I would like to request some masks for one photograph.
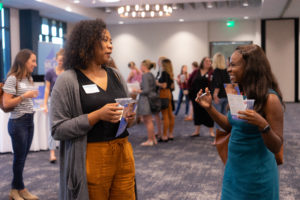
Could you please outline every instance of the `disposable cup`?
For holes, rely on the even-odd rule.
[[[246,109],[251,110],[253,110],[254,106],[254,104],[255,100],[253,99],[246,99],[245,101],[244,99],[245,106],[246,104]]]
[[[122,112],[120,116],[120,120],[121,120],[124,113],[125,106],[127,106],[130,102],[131,104],[132,98],[118,98],[114,100],[117,102],[115,103],[119,103],[119,107],[121,107],[124,109],[120,112]]]

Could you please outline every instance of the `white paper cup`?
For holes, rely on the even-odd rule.
[[[118,98],[114,100],[118,103],[119,103],[119,107],[122,107],[123,108],[122,112],[120,116],[120,120],[121,120],[124,113],[125,106],[124,108],[124,106],[129,104],[130,102],[131,104],[132,98]]]
[[[253,99],[246,99],[245,101],[244,99],[245,106],[246,104],[246,109],[251,110],[253,110],[254,106],[254,104],[255,100]]]

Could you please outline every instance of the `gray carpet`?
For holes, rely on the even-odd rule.
[[[159,144],[153,147],[143,147],[138,145],[146,139],[146,131],[143,124],[139,124],[129,130],[131,134],[130,139],[133,145],[136,164],[136,174],[138,194],[138,200],[205,200],[220,199],[222,183],[222,179],[224,167],[217,154],[215,147],[211,145],[212,139],[209,135],[207,128],[201,126],[201,137],[192,139],[188,137],[193,131],[193,123],[184,121],[182,112],[176,118],[174,135],[176,139],[167,143]],[[300,127],[299,123],[300,119],[300,104],[286,104],[284,135],[284,164],[279,167],[280,173],[280,200],[300,200]],[[39,196],[41,200],[57,200],[58,188],[59,172],[57,164],[53,165],[48,162],[49,151],[31,152],[27,160],[24,173],[24,178],[26,186],[35,194]],[[0,200],[8,199],[8,193],[10,189],[12,157],[12,154],[0,154]]]

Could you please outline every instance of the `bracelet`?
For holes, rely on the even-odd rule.
[[[261,132],[261,133],[265,134],[269,132],[271,128],[269,124],[267,124]]]
[[[22,95],[20,95],[22,101],[26,98]]]

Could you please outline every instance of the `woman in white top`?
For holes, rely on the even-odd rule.
[[[13,164],[13,179],[11,184],[10,199],[21,200],[25,199],[28,200],[33,200],[38,199],[38,197],[30,193],[25,187],[23,180],[23,171],[27,155],[29,151],[33,137],[34,130],[33,117],[34,112],[32,98],[37,97],[38,91],[33,89],[33,81],[31,74],[36,66],[36,55],[31,50],[23,49],[18,53],[10,70],[7,75],[7,79],[3,88],[4,93],[3,96],[3,104],[4,108],[15,108],[11,111],[8,126],[8,131],[11,138],[14,155]]]

